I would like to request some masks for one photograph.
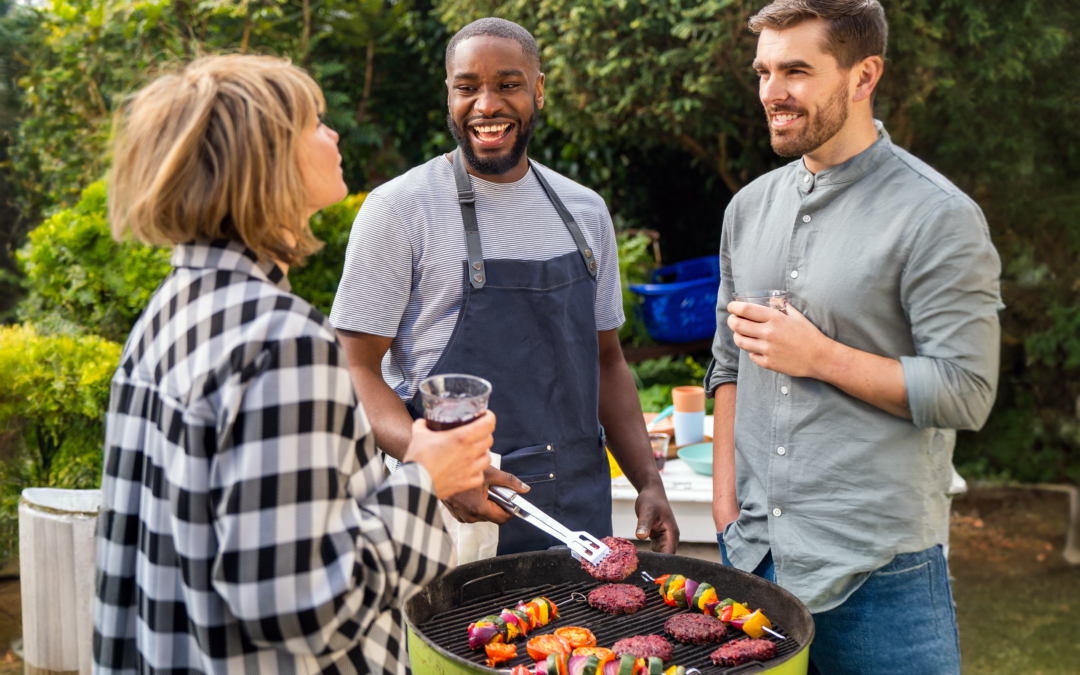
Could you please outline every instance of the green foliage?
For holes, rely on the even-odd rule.
[[[701,386],[706,370],[707,362],[700,362],[689,355],[680,361],[671,356],[664,356],[659,358],[629,365],[639,389],[639,396],[643,412],[660,412],[672,403],[671,392],[673,387],[690,385]],[[706,414],[713,414],[713,399],[706,399]]]
[[[294,293],[304,298],[328,317],[343,269],[346,251],[353,221],[368,193],[361,193],[349,196],[340,202],[324,209],[311,219],[311,228],[316,237],[325,243],[324,247],[308,259],[304,266],[290,269],[289,278]]]
[[[0,430],[0,458],[7,460],[0,464],[0,559],[10,553],[17,516],[18,495],[25,486],[46,486],[77,489],[97,487],[100,483],[105,411],[107,407],[110,380],[118,364],[121,350],[119,345],[96,336],[39,335],[31,325],[0,327]]]
[[[650,273],[654,266],[650,238],[641,234],[630,236],[624,233],[618,233],[617,238],[620,277],[622,289],[623,309],[626,320],[618,332],[620,340],[638,346],[651,343],[640,315],[639,307],[641,303],[641,298],[629,290],[629,284],[648,283]]]
[[[58,212],[30,233],[28,243],[17,255],[26,277],[29,295],[19,310],[21,320],[32,322],[48,333],[93,334],[122,343],[153,293],[170,270],[169,253],[166,249],[151,248],[133,241],[118,243],[113,239],[106,218],[105,183],[99,182],[89,186],[74,207]]]

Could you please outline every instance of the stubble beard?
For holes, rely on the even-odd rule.
[[[815,116],[810,117],[805,110],[776,106],[767,109],[766,113],[772,147],[777,154],[784,157],[799,157],[813,152],[830,140],[845,126],[849,113],[847,83],[842,83]],[[795,133],[789,130],[774,128],[771,116],[779,112],[802,113],[807,119],[806,129],[800,133]]]
[[[448,128],[469,165],[478,173],[482,175],[503,175],[515,168],[525,154],[528,144],[533,136],[538,120],[538,106],[534,100],[534,109],[528,121],[523,126],[520,119],[513,119],[517,127],[515,140],[508,152],[496,157],[479,157],[475,152],[471,135],[460,127],[448,112],[447,117]]]

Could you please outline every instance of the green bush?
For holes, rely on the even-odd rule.
[[[124,342],[134,322],[170,269],[168,250],[148,247],[133,241],[118,243],[113,239],[106,218],[106,185],[100,181],[85,188],[76,206],[58,212],[29,234],[29,242],[18,254],[18,260],[26,277],[27,297],[18,310],[20,320],[34,323],[43,333],[78,335],[97,335],[116,342]]]
[[[76,489],[95,488],[100,484],[104,422],[111,378],[118,365],[121,346],[97,336],[41,335],[30,325],[0,327],[0,430],[0,456],[6,460],[0,464],[0,559],[13,553],[18,497],[23,487],[44,486]]]
[[[672,403],[671,393],[672,387],[690,385],[701,386],[706,370],[707,362],[699,362],[689,355],[682,361],[675,360],[672,356],[664,356],[659,358],[629,365],[636,382],[643,412],[660,412]],[[706,414],[713,414],[713,399],[706,399]]]
[[[290,269],[289,278],[293,291],[328,316],[342,274],[351,226],[368,193],[350,195],[340,202],[322,210],[311,219],[311,228],[316,237],[325,243],[324,247],[308,259],[304,266]]]
[[[620,340],[638,346],[652,343],[640,314],[639,309],[641,298],[629,290],[629,284],[646,283],[654,266],[651,248],[651,241],[647,236],[640,234],[630,236],[624,233],[618,233],[616,237],[618,252],[623,306],[626,322],[619,328],[618,335]]]

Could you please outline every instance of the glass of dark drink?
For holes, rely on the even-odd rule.
[[[448,430],[464,425],[481,415],[487,408],[492,386],[486,379],[464,374],[444,374],[427,377],[419,385],[427,428],[434,430]]]
[[[650,433],[649,438],[654,458],[655,459],[658,471],[662,471],[666,463],[667,451],[670,439],[669,434],[657,433]]]

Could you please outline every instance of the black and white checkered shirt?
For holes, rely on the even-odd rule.
[[[281,271],[238,243],[210,242],[176,246],[171,272],[132,331],[112,383],[104,459],[103,509],[98,528],[94,650],[96,673],[364,673],[402,675],[409,672],[400,606],[405,598],[447,570],[452,550],[440,520],[430,475],[418,464],[408,464],[384,482],[367,420],[354,391],[334,330],[320,313],[294,294]]]

